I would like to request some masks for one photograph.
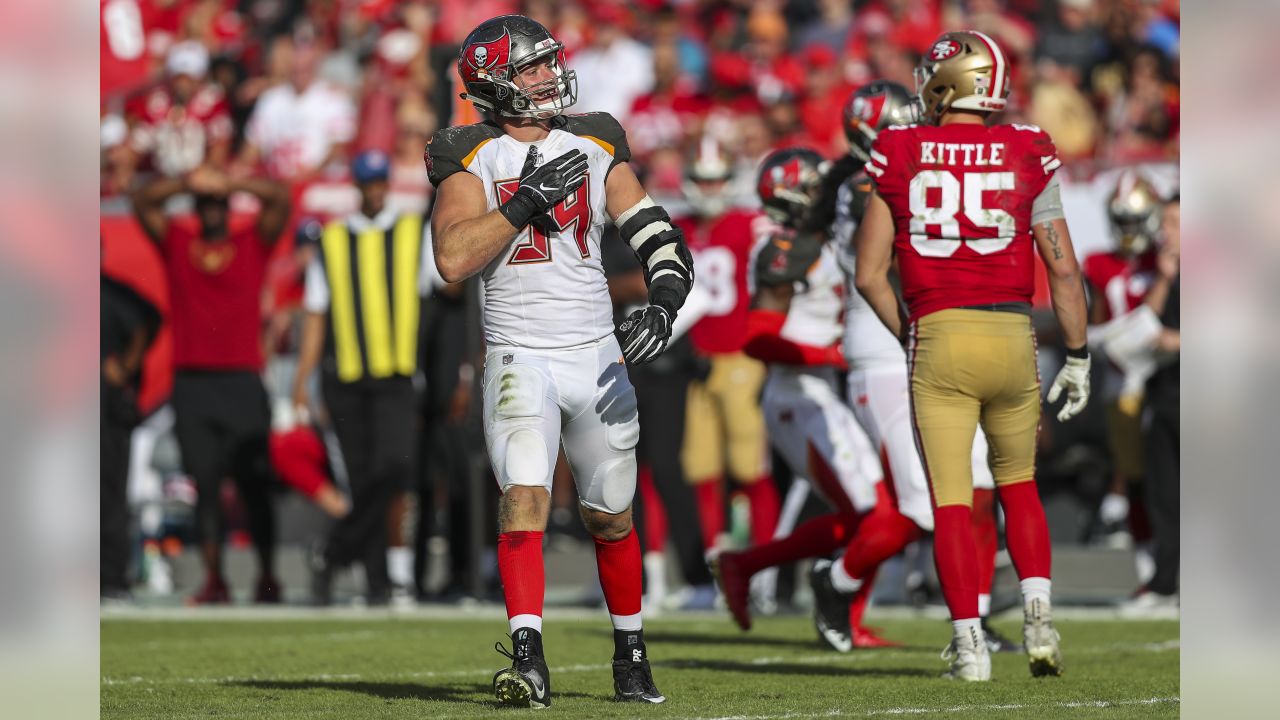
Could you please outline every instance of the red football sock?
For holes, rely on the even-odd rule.
[[[641,611],[642,583],[642,559],[639,540],[633,530],[624,538],[612,541],[594,538],[599,578],[609,612],[615,619],[620,616],[637,616]],[[633,630],[639,627],[619,628]]]
[[[750,530],[753,545],[760,545],[772,540],[776,529],[781,503],[776,486],[771,475],[764,475],[753,482],[744,486],[743,492],[750,502]]]
[[[1004,511],[1006,541],[1011,559],[1020,579],[1035,577],[1049,578],[1051,569],[1051,543],[1045,515],[1036,484],[1033,480],[1024,482],[1002,485],[998,487],[999,498]]]
[[[935,534],[934,545],[935,561],[942,591],[953,621],[978,618],[978,579],[977,552],[971,527],[971,509],[964,505],[950,505],[935,508]]]
[[[497,550],[498,564],[509,619],[519,615],[542,616],[545,587],[545,577],[542,545],[543,531],[514,531],[499,534]]]
[[[995,557],[998,550],[998,533],[994,501],[995,490],[989,489],[975,489],[973,494],[972,529],[976,548],[979,574],[978,579],[979,594],[991,594],[995,572]]]
[[[717,478],[694,486],[704,546],[704,550],[715,547],[717,537],[724,531],[725,521],[725,514],[721,480]]]
[[[644,513],[644,552],[664,552],[668,531],[668,519],[664,506],[653,482],[651,470],[648,465],[641,465],[638,470],[637,476]]]
[[[828,555],[847,543],[858,525],[859,516],[835,513],[812,518],[802,523],[788,536],[752,547],[738,554],[743,567],[750,575],[767,568],[802,559]]]
[[[876,572],[874,568],[866,577],[862,578],[863,583],[852,599],[849,608],[850,627],[854,629],[861,628],[864,614],[873,590]]]
[[[864,517],[848,546],[842,561],[845,570],[851,578],[867,580],[881,563],[899,553],[911,542],[919,538],[922,533],[916,524],[892,506],[882,504]]]

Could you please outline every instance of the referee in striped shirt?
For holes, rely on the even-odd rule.
[[[293,396],[301,418],[310,408],[307,380],[318,365],[324,410],[338,439],[351,491],[352,511],[332,528],[317,568],[312,589],[318,604],[330,603],[333,571],[357,562],[365,567],[369,605],[385,604],[391,596],[387,562],[389,508],[395,494],[413,488],[412,482],[417,401],[412,379],[417,369],[420,300],[419,289],[423,256],[423,218],[415,214],[400,215],[387,205],[389,158],[379,150],[363,151],[353,162],[352,174],[361,196],[360,211],[325,225],[318,250],[307,268],[301,348]]]

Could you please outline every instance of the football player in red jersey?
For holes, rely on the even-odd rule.
[[[1083,262],[1084,277],[1093,300],[1090,309],[1090,336],[1108,357],[1114,371],[1105,374],[1100,394],[1106,403],[1109,441],[1115,468],[1112,487],[1100,506],[1100,519],[1109,540],[1124,543],[1124,528],[1128,529],[1137,545],[1139,582],[1144,583],[1150,578],[1152,567],[1149,543],[1151,534],[1144,507],[1141,482],[1144,475],[1141,420],[1143,386],[1156,365],[1148,346],[1160,327],[1156,316],[1143,308],[1144,300],[1156,277],[1156,240],[1159,234],[1162,202],[1155,188],[1135,170],[1124,171],[1106,205],[1114,242],[1113,250],[1090,254]],[[1141,351],[1129,352],[1145,338],[1149,340]]]
[[[935,562],[955,631],[949,677],[969,681],[990,681],[991,663],[978,612],[978,560],[971,525],[972,486],[971,449],[979,422],[991,446],[993,473],[1005,514],[1007,546],[1023,587],[1024,643],[1034,676],[1061,674],[1062,658],[1050,611],[1050,537],[1035,481],[1035,446],[1040,414],[1039,382],[1030,313],[1034,282],[1034,247],[1044,261],[1068,360],[1049,391],[1048,402],[1068,394],[1058,419],[1072,418],[1088,403],[1089,374],[1084,287],[1064,216],[1054,172],[1062,164],[1048,135],[1034,125],[987,125],[987,114],[1005,109],[1011,80],[1005,54],[987,35],[972,31],[945,33],[934,43],[917,68],[917,91],[927,123],[884,129],[874,142],[866,168],[876,185],[854,239],[858,256],[855,286],[889,330],[907,343],[912,417],[935,508]],[[896,255],[905,307],[900,304],[888,276]]]
[[[765,373],[764,365],[743,353],[750,300],[747,278],[754,234],[753,226],[763,219],[758,212],[732,207],[729,185],[734,169],[731,159],[710,139],[704,139],[688,168],[684,191],[693,212],[690,216],[677,217],[674,223],[684,231],[701,277],[701,286],[710,301],[706,312],[689,331],[695,351],[710,363],[709,375],[689,384],[682,461],[686,479],[695,489],[705,548],[713,553],[725,528],[723,489],[725,479],[731,478],[749,500],[753,544],[769,541],[773,534],[779,508],[777,492],[767,465],[767,446],[759,399]]]

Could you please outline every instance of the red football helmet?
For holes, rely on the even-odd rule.
[[[825,162],[817,152],[809,149],[796,147],[774,151],[762,162],[757,183],[757,191],[766,212],[773,220],[787,227],[796,228],[803,224],[814,203],[820,188]]]
[[[843,112],[843,129],[848,140],[850,153],[865,163],[870,160],[870,149],[881,129],[891,126],[911,124],[919,120],[919,109],[915,96],[902,85],[890,81],[876,80],[856,90],[846,101]]]

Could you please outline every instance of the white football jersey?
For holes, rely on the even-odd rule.
[[[851,212],[855,184],[865,179],[860,175],[845,181],[838,189],[836,220],[832,224],[832,244],[838,249],[839,265],[844,274],[844,318],[843,353],[851,369],[863,369],[891,364],[904,365],[906,361],[905,353],[898,341],[884,325],[867,302],[863,299],[854,286],[856,260],[852,239],[857,223]]]
[[[629,158],[623,132],[611,116],[599,113],[556,118],[548,137],[535,143],[518,142],[495,126],[482,124],[452,128],[438,132],[427,149],[428,172],[436,186],[453,171],[464,170],[482,179],[489,209],[495,209],[515,192],[531,144],[539,150],[539,165],[575,149],[586,153],[589,163],[588,180],[550,212],[560,229],[527,226],[480,272],[483,285],[483,325],[487,344],[538,349],[570,348],[597,341],[613,333],[613,310],[601,258],[601,239],[605,224],[613,221],[606,212],[605,181],[612,166]]]
[[[780,333],[782,338],[794,342],[817,347],[827,347],[839,341],[844,331],[841,316],[843,305],[843,276],[839,266],[836,248],[828,241],[823,246],[818,262],[807,273],[808,289],[797,293],[793,296],[786,320]]]

